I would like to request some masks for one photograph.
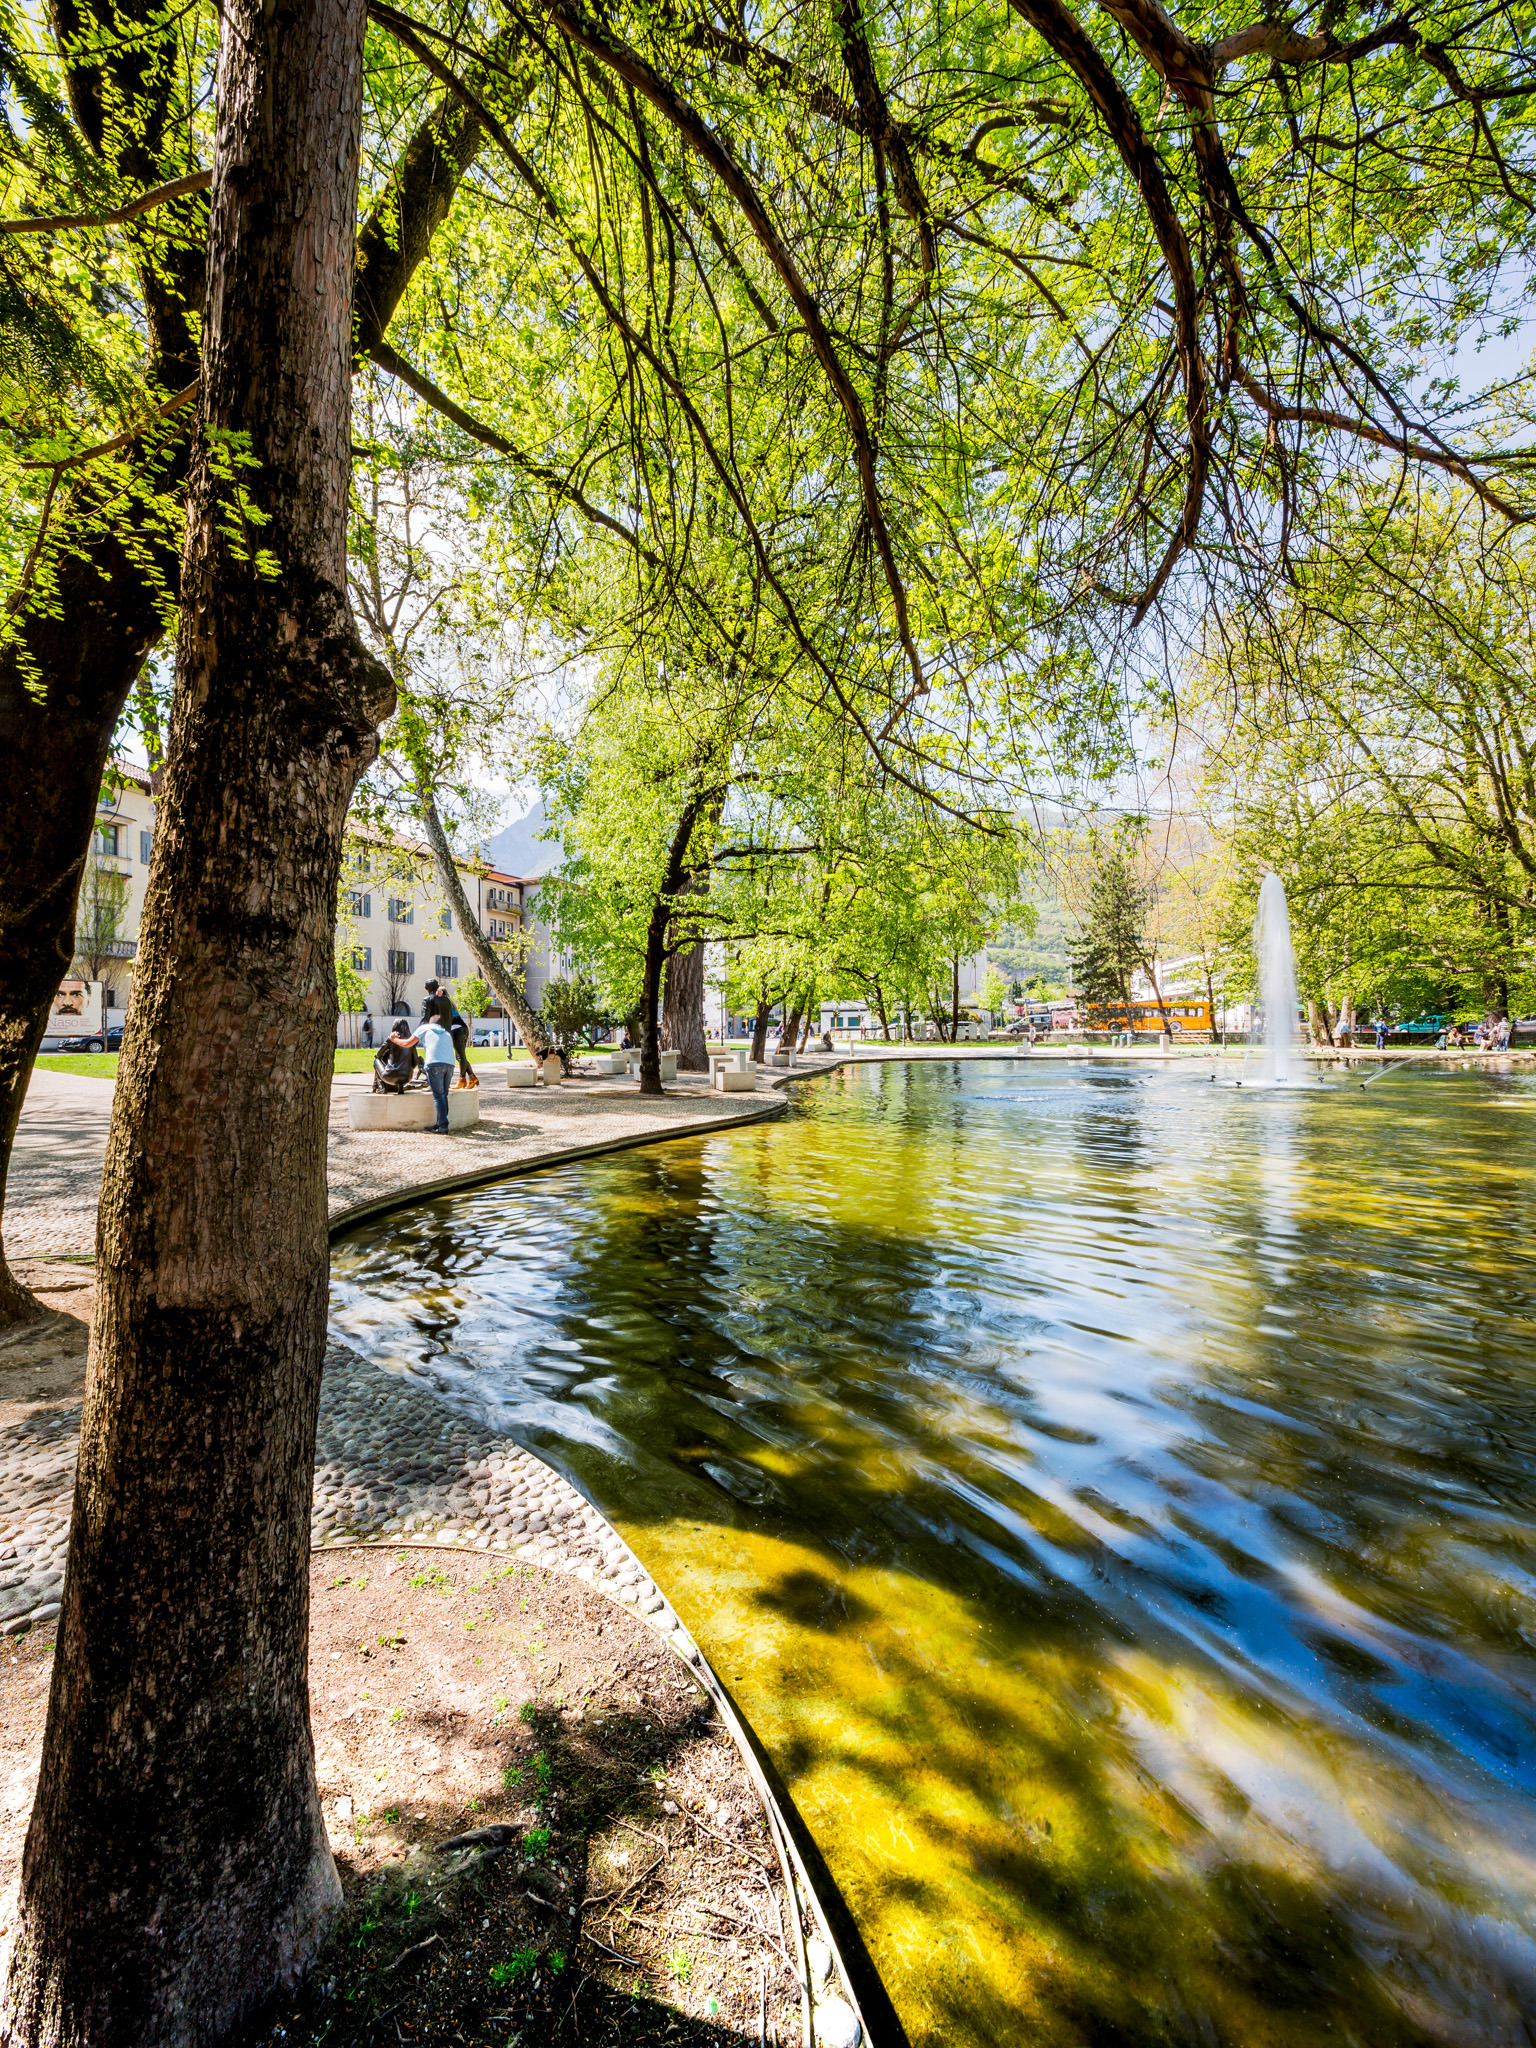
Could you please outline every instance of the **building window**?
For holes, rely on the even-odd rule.
[[[351,910],[353,915],[365,918],[371,916],[371,896],[368,892],[352,891],[350,895]]]
[[[141,830],[139,837],[140,843],[140,860],[142,865],[147,867],[151,864],[152,846],[152,832]]]
[[[351,963],[356,970],[366,973],[371,971],[371,946],[363,945],[354,947],[351,951]]]
[[[410,951],[402,951],[391,949],[389,953],[389,972],[410,976],[414,976],[414,953]]]
[[[403,899],[391,897],[388,902],[388,917],[391,922],[409,924],[413,922],[413,904]]]
[[[445,907],[442,914],[442,928],[445,933],[453,931],[453,914],[451,908]]]
[[[105,1009],[110,1010],[118,1007],[116,988],[107,987],[105,991]]]
[[[457,956],[437,955],[435,959],[435,974],[440,979],[455,979],[459,975]]]
[[[102,824],[98,828],[99,851],[103,856],[117,857],[119,852],[120,830],[119,826]]]

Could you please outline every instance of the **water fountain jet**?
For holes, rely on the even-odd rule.
[[[1291,1079],[1291,1053],[1297,1007],[1294,955],[1284,885],[1278,874],[1269,871],[1261,882],[1254,926],[1254,943],[1258,969],[1265,1057],[1263,1078],[1273,1085],[1288,1085]]]

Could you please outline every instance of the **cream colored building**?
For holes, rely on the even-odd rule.
[[[365,985],[367,1006],[338,1019],[338,1042],[355,1045],[366,1038],[365,1019],[377,1044],[398,1012],[419,1016],[428,977],[453,986],[478,973],[474,956],[443,894],[429,848],[422,841],[387,841],[364,829],[347,835],[336,943],[351,954]],[[155,831],[155,802],[148,772],[116,761],[108,769],[77,910],[77,954],[51,1014],[43,1049],[66,1037],[89,1036],[126,1022]],[[460,881],[483,930],[511,967],[520,965],[533,1003],[552,976],[570,973],[570,963],[553,951],[549,933],[535,913],[539,881],[460,863]],[[498,1006],[486,1020],[505,1035],[508,1027]]]

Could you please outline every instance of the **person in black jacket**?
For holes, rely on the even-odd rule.
[[[478,1087],[478,1081],[467,1059],[469,1026],[448,995],[442,991],[437,978],[426,981],[426,994],[422,1011],[423,1022],[428,1016],[437,1015],[449,1027],[463,1087]]]

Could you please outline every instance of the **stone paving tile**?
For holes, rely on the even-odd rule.
[[[433,1394],[333,1343],[327,1350],[318,1423],[311,1531],[314,1547],[390,1538],[450,1542],[465,1548],[509,1550],[574,1573],[631,1606],[665,1631],[676,1627],[675,1616],[628,1546],[596,1508],[540,1459],[511,1440],[452,1414]],[[13,1634],[56,1613],[62,1587],[81,1410],[78,1403],[0,1431],[0,1633]]]

